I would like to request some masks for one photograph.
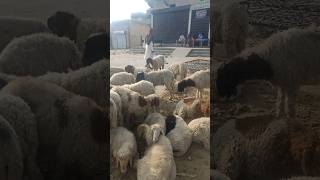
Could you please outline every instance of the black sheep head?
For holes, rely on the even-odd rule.
[[[146,67],[151,69],[153,68],[154,67],[152,58],[147,58],[146,63]],[[150,66],[151,63],[152,67],[152,68]]]
[[[195,86],[195,82],[193,80],[189,79],[183,79],[185,80],[181,80],[178,84],[178,92],[183,92],[186,87],[188,87]]]
[[[137,73],[136,82],[142,81],[140,80],[145,80],[145,76],[144,72],[139,72]]]
[[[223,97],[227,97],[228,98],[232,96],[237,96],[237,86],[241,83],[245,82],[247,80],[256,80],[260,79],[269,80],[273,78],[273,71],[269,63],[265,60],[256,54],[254,52],[248,56],[242,57],[235,57],[229,62],[219,67],[217,74],[216,85],[218,94]]]
[[[51,16],[47,19],[47,25],[50,30],[54,33],[61,37],[64,36],[69,38],[73,41],[76,41],[77,36],[76,38],[77,27],[80,21],[80,19],[74,15],[68,12],[58,11],[56,13]]]

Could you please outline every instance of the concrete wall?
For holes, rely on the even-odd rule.
[[[134,21],[130,21],[129,28],[129,44],[130,48],[134,48],[143,46],[142,45],[141,42],[141,37],[143,41],[145,37],[148,33],[150,29],[150,25],[143,23]]]

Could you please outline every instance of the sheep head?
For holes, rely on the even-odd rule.
[[[158,142],[160,135],[165,135],[164,129],[159,125],[157,124],[155,124],[151,126],[151,130],[153,135],[152,136],[152,143],[154,143]]]
[[[126,66],[125,67],[125,71],[129,73],[134,74],[135,68],[133,65],[128,65]]]
[[[271,80],[273,77],[273,71],[270,64],[261,57],[255,53],[251,53],[250,55],[242,57],[243,56],[237,56],[227,63],[223,65],[218,68],[216,83],[217,91],[220,96],[228,98],[232,96],[237,96],[238,93],[237,86],[247,80],[260,80],[258,79]]]
[[[195,86],[195,82],[191,79],[183,79],[185,80],[181,80],[180,83],[179,81],[177,86],[178,92],[183,92],[186,87],[190,87],[194,86],[193,87]]]
[[[138,126],[137,131],[137,136],[140,138],[144,138],[146,141],[148,146],[150,146],[153,142],[153,131],[152,131],[150,126],[146,124],[142,124]]]
[[[138,72],[136,78],[136,82],[138,82],[142,80],[145,80],[145,76],[144,72]]]
[[[132,144],[128,143],[124,143],[121,148],[117,151],[115,156],[116,158],[117,163],[117,167],[120,168],[120,172],[122,173],[126,173],[128,168],[129,167],[133,167],[133,160],[135,153],[136,155],[136,151],[133,147]]]
[[[56,13],[51,16],[47,19],[47,25],[51,31],[59,36],[65,36],[70,38],[71,40],[76,41],[76,35],[77,27],[80,21],[80,19],[74,15],[68,12],[57,11]]]

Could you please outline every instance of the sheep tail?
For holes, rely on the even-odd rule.
[[[146,142],[147,142],[148,146],[152,144],[153,140],[153,131],[152,131],[150,126],[146,124],[143,124],[139,125],[137,129],[137,133],[138,137],[140,137],[141,139],[141,137],[145,138]]]

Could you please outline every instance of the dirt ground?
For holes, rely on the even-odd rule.
[[[203,180],[210,179],[210,152],[204,149],[205,148],[193,142],[189,150],[184,156],[180,157],[175,157],[175,161],[177,170],[177,180]],[[110,66],[123,68],[129,64],[133,65],[139,68],[144,68],[145,63],[143,60],[143,54],[130,54],[123,50],[117,51],[111,51],[110,60]],[[156,86],[156,94],[160,95],[163,99],[160,105],[160,113],[164,115],[170,114],[174,109],[178,101],[186,97],[195,97],[195,89],[191,88],[187,90],[187,95],[176,94],[173,100],[169,100],[169,93],[164,86]],[[111,180],[136,180],[136,170],[132,169],[125,175],[121,175],[118,169],[112,166],[112,171]],[[194,57],[192,58],[180,58],[168,57],[165,61],[169,63],[165,65],[165,69],[173,63],[181,62],[185,62],[189,60],[198,59]],[[206,90],[205,95],[205,99],[210,99],[208,90],[207,92]],[[201,58],[204,59],[210,59],[208,58]]]

